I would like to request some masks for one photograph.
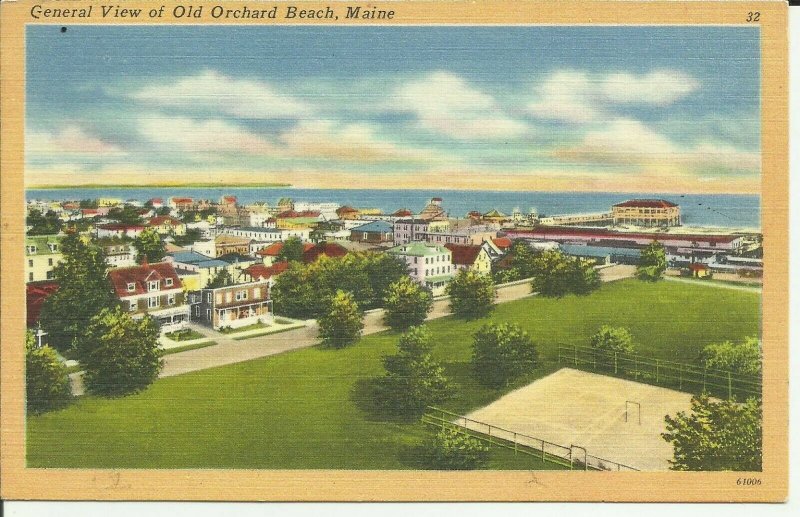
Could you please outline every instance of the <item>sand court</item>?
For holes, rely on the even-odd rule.
[[[508,394],[488,405],[465,416],[471,419],[567,447],[574,445],[585,448],[587,454],[646,471],[667,470],[673,453],[672,445],[659,436],[666,430],[663,416],[690,410],[691,394],[622,379],[568,368],[563,369]],[[466,426],[485,433],[486,426],[468,422]],[[576,449],[575,459],[582,459],[583,453]]]

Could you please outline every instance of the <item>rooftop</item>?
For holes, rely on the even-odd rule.
[[[437,245],[424,242],[415,241],[405,244],[396,246],[387,250],[386,252],[399,255],[414,256],[427,256],[441,254],[451,254],[450,250],[441,245]]]
[[[674,203],[661,199],[634,199],[613,205],[613,207],[622,207],[645,208],[667,208],[678,207],[678,205]]]

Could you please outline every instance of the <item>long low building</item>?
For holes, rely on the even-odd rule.
[[[742,235],[659,233],[633,232],[621,232],[603,229],[554,227],[547,227],[543,226],[532,229],[509,229],[504,231],[505,236],[514,239],[531,239],[575,243],[582,243],[600,246],[606,245],[611,246],[626,245],[632,247],[641,247],[656,241],[669,248],[693,248],[710,249],[731,252],[740,249],[745,241]]]

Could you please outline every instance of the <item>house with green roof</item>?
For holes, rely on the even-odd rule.
[[[37,236],[26,236],[25,248],[26,258],[26,266],[25,273],[27,282],[30,282],[53,279],[53,271],[56,265],[64,259],[61,250],[61,242],[64,236],[62,235],[39,235]]]
[[[452,252],[443,246],[419,241],[415,241],[396,246],[387,250],[387,252],[405,261],[408,267],[410,276],[415,280],[430,289],[434,295],[443,294],[446,286],[455,275],[456,271],[452,263]]]

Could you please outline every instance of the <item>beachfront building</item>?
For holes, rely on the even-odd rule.
[[[633,199],[612,206],[612,217],[614,225],[629,225],[649,227],[670,226],[681,226],[680,208],[677,204],[661,199]]]
[[[134,319],[140,319],[146,316],[152,317],[159,323],[162,333],[171,332],[185,328],[189,322],[190,314],[182,283],[173,265],[167,262],[143,265],[109,270],[109,278],[123,309],[129,312]]]
[[[37,281],[50,280],[54,278],[53,273],[55,266],[63,260],[63,256],[61,252],[61,241],[64,235],[40,235],[38,236],[26,236],[25,245],[26,262],[25,273],[26,282],[33,282]]]
[[[443,246],[418,241],[400,245],[390,248],[387,252],[405,261],[408,267],[410,276],[419,283],[429,288],[435,296],[443,294],[446,286],[455,275],[456,271],[452,263],[452,254],[450,250]]]

